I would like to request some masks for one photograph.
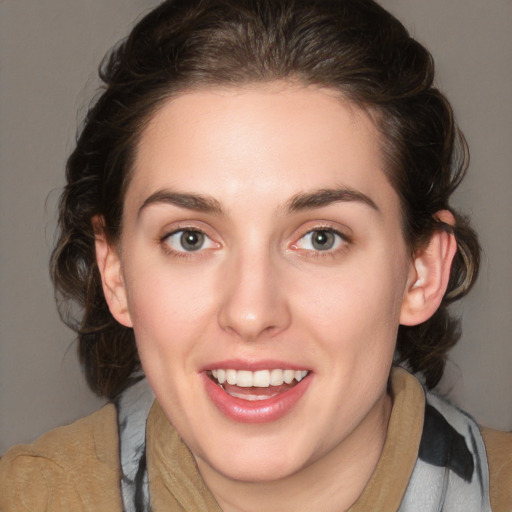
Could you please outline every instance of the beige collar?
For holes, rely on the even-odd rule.
[[[394,369],[391,374],[391,384],[393,407],[388,429],[387,439],[377,466],[371,478],[357,502],[350,508],[350,512],[366,512],[370,510],[398,510],[416,462],[424,418],[425,398],[422,386],[412,375],[401,369]],[[202,479],[192,455],[167,419],[159,404],[155,401],[147,420],[147,442],[146,446],[152,510],[180,510],[200,512],[222,512],[218,504]]]

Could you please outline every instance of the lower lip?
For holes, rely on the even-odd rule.
[[[230,395],[204,373],[203,374],[207,393],[214,404],[225,416],[235,421],[243,423],[262,423],[275,421],[283,417],[291,411],[303,395],[308,387],[311,379],[309,375],[294,386],[288,390],[273,397],[263,400],[250,401],[234,397]]]

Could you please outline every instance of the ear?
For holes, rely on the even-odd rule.
[[[425,321],[433,315],[441,303],[448,285],[452,262],[457,250],[457,244],[453,233],[443,230],[437,230],[433,234],[427,246],[417,251],[413,259],[400,314],[400,324],[412,326],[417,325]],[[447,210],[442,210],[435,214],[436,218],[449,225],[453,225],[455,221],[453,214]]]
[[[97,264],[101,277],[103,290],[105,298],[111,313],[118,322],[127,327],[133,327],[128,308],[127,294],[122,273],[121,265],[121,261],[118,249],[109,244],[104,229],[104,222],[102,216],[95,216],[92,220],[95,236],[95,247]]]

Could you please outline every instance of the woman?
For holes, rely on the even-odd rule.
[[[6,454],[0,466],[0,509],[5,510],[406,510],[505,510],[511,506],[511,435],[479,430],[473,419],[430,394],[399,364],[422,376],[428,390],[441,378],[448,349],[458,340],[458,324],[446,307],[469,291],[478,272],[479,250],[474,232],[448,201],[466,171],[465,147],[446,98],[433,87],[433,59],[393,17],[372,1],[168,0],[144,18],[101,68],[106,88],[90,111],[67,168],[67,185],[61,200],[60,237],[52,257],[52,274],[60,299],[77,301],[84,310],[76,325],[80,355],[91,388],[114,402],[93,415]]]

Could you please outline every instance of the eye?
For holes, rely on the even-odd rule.
[[[298,242],[294,244],[298,249],[317,251],[329,251],[334,250],[341,246],[346,240],[344,236],[332,229],[317,229],[309,232],[302,236]]]
[[[177,252],[194,252],[203,249],[208,249],[216,246],[216,244],[203,232],[196,230],[189,230],[181,229],[166,236],[162,241],[173,250]]]

